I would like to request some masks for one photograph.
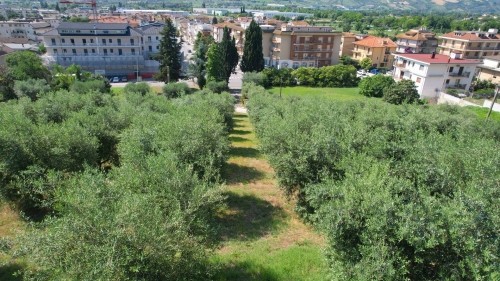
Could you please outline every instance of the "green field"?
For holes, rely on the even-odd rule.
[[[483,119],[483,121],[486,117],[489,109],[484,107],[480,107],[469,106],[465,107],[465,108],[474,113],[477,114],[478,118]],[[498,112],[492,111],[490,118],[491,120],[500,121],[500,112]]]
[[[295,95],[298,96],[306,97],[323,98],[339,100],[352,100],[365,99],[365,97],[359,94],[359,88],[314,88],[308,87],[299,86],[295,87],[282,87],[282,95],[287,96]],[[275,87],[268,90],[272,93],[279,94],[281,88]]]

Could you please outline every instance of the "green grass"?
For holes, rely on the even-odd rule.
[[[320,98],[324,98],[336,100],[354,100],[365,99],[365,97],[359,94],[359,88],[316,88],[300,86],[294,87],[282,87],[282,95],[287,96],[293,96],[291,95],[306,97]],[[272,93],[279,94],[281,88],[275,87],[268,90]]]
[[[485,119],[489,110],[488,108],[483,107],[467,106],[465,108],[474,113],[481,119]],[[490,117],[491,120],[500,121],[500,112],[498,112],[492,111]]]

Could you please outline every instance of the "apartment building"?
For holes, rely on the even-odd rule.
[[[142,34],[143,39],[144,57],[148,60],[153,60],[153,56],[159,52],[159,48],[160,42],[162,38],[161,31],[163,30],[165,23],[154,22],[144,26],[141,26],[140,30]]]
[[[417,87],[418,92],[422,98],[435,98],[439,97],[440,92],[450,89],[455,89],[463,91],[468,91],[472,81],[476,67],[481,63],[473,60],[460,59],[457,54],[452,57],[439,54],[395,54],[394,65],[395,69],[393,75],[394,79],[398,81],[402,79],[409,79],[414,81]]]
[[[500,56],[489,56],[483,58],[483,62],[482,64],[478,66],[478,71],[477,75],[478,79],[483,80],[488,80],[496,84],[500,84]]]
[[[383,67],[392,68],[393,62],[393,54],[396,50],[397,46],[391,39],[387,38],[383,38],[372,36],[368,36],[363,39],[359,41],[354,42],[353,59],[360,61],[365,58],[369,57],[372,61],[373,67]]]
[[[442,41],[439,46],[440,50],[439,53],[443,55],[449,56],[453,53],[458,54],[463,58],[468,59],[481,59],[487,56],[494,56],[499,55],[500,49],[500,37],[497,29],[489,29],[488,32],[472,31],[456,31],[445,34],[439,37]]]
[[[213,32],[212,32],[215,42],[219,42],[222,41],[223,33],[224,28],[227,27],[229,30],[231,37],[234,37],[238,53],[241,57],[243,54],[244,41],[245,29],[242,27],[230,22],[221,22],[223,23],[214,24],[213,27]]]
[[[115,23],[75,23],[63,22],[56,28],[44,34],[43,40],[47,50],[46,58],[49,63],[55,63],[67,67],[73,64],[81,65],[84,70],[109,75],[123,75],[133,73],[137,71],[147,71],[145,63],[143,35],[141,31],[131,27],[127,24]]]
[[[438,44],[438,39],[434,33],[429,32],[424,28],[416,30],[411,30],[397,35],[397,39],[396,43],[397,47],[396,52],[399,53],[431,53],[436,52]]]
[[[343,32],[342,35],[341,46],[341,50],[339,56],[341,57],[345,55],[352,57],[353,55],[354,44],[353,44],[356,40],[356,35],[353,33],[347,32]]]
[[[263,24],[265,25],[260,25],[260,26],[262,33],[262,47],[263,55],[266,67],[267,66],[271,65],[270,64],[272,53],[272,44],[274,34],[275,26],[271,25],[267,25]]]
[[[272,39],[271,50],[270,65],[279,68],[292,68],[296,69],[300,67],[321,67],[331,65],[338,64],[342,33],[338,31],[334,31],[331,27],[320,26],[296,25],[282,25],[280,29],[276,29],[273,33]]]
[[[36,35],[32,26],[31,23],[27,22],[5,21],[1,21],[0,24],[0,37],[13,38],[26,38],[35,41],[36,39]]]

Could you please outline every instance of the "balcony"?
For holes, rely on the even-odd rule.
[[[276,38],[275,40],[273,37],[272,42],[273,43],[280,44],[281,43],[281,39]]]
[[[451,77],[466,77],[466,78],[470,77],[470,72],[464,72],[460,73],[448,73],[448,76]]]
[[[53,48],[62,47],[73,47],[77,48],[94,47],[138,47],[138,45],[137,44],[133,44],[113,43],[108,43],[104,44],[100,43],[99,44],[93,43],[74,43],[76,44],[69,43],[51,44],[53,43],[46,45],[46,47],[55,47]]]
[[[444,88],[449,89],[465,89],[467,85],[465,84],[448,84],[444,86],[446,87]]]
[[[402,69],[403,70],[407,71],[408,69],[407,65],[404,63],[394,63],[394,67],[395,66]]]

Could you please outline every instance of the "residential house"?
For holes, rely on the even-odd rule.
[[[353,59],[360,61],[365,58],[370,58],[372,61],[373,67],[383,67],[392,68],[393,62],[393,54],[396,50],[397,46],[391,39],[387,38],[383,38],[372,36],[368,36],[363,39],[359,41],[354,42]]]
[[[483,62],[482,64],[478,66],[478,71],[477,75],[478,79],[483,80],[488,80],[496,84],[500,84],[500,56],[489,56],[483,58]]]
[[[409,79],[415,82],[418,92],[422,98],[427,98],[431,99],[439,97],[440,92],[450,89],[455,89],[461,91],[468,91],[471,84],[475,69],[481,63],[474,60],[461,59],[457,56],[451,57],[439,54],[395,54],[394,63],[394,68],[393,76],[396,80]]]
[[[416,30],[410,30],[401,34],[397,35],[397,39],[396,43],[397,47],[396,52],[401,53],[431,53],[436,52],[438,44],[438,39],[434,33],[429,32],[424,28]]]
[[[456,31],[445,34],[439,37],[442,41],[439,46],[440,50],[439,53],[443,55],[449,56],[453,53],[458,54],[463,58],[468,59],[481,59],[487,56],[496,56],[500,54],[500,37],[497,29],[489,29],[488,32],[472,31]]]
[[[341,46],[341,50],[339,56],[341,57],[346,55],[352,57],[353,55],[354,44],[353,44],[356,40],[356,35],[353,33],[347,32],[343,32],[342,35]]]
[[[241,57],[243,54],[244,41],[245,29],[242,27],[230,22],[223,22],[221,23],[215,24],[214,23],[212,32],[215,42],[218,42],[222,41],[223,33],[224,28],[227,27],[229,30],[231,37],[234,37],[238,53]]]

